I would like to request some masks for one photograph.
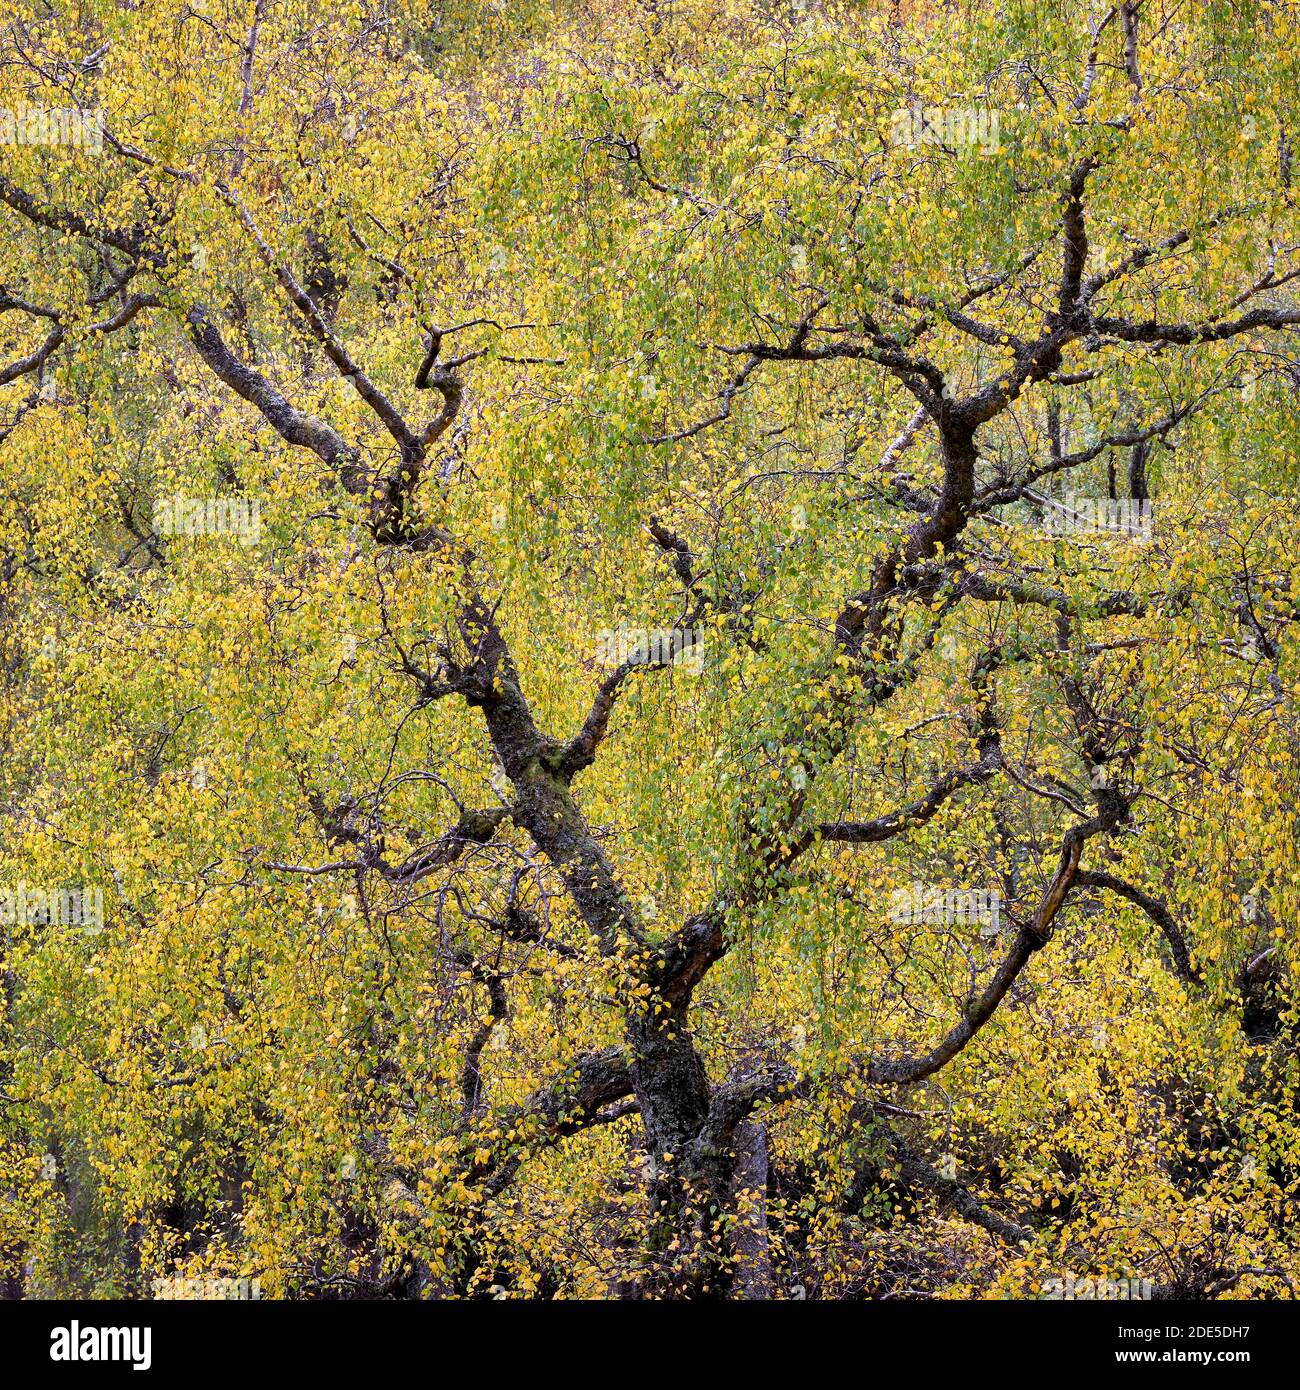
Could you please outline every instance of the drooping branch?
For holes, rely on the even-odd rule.
[[[397,883],[406,884],[417,882],[437,869],[455,863],[471,846],[488,844],[510,814],[507,808],[496,807],[479,810],[469,809],[462,811],[457,824],[428,846],[413,852],[397,867],[380,865],[386,877]]]
[[[979,761],[950,771],[937,781],[925,795],[901,809],[869,821],[844,821],[823,823],[817,827],[816,834],[821,840],[850,844],[871,844],[886,841],[909,829],[922,825],[932,819],[952,796],[963,787],[987,783],[995,774],[1003,763],[1000,745],[995,742],[990,744]]]
[[[40,371],[65,338],[67,330],[57,321],[41,345],[28,355],[0,368],[0,386],[5,386],[24,375]]]
[[[508,1134],[512,1128],[525,1135],[529,1150],[535,1152],[606,1121],[605,1108],[634,1094],[632,1075],[623,1049],[615,1047],[580,1055],[555,1078],[539,1087],[523,1105],[492,1114],[493,1130]],[[524,1157],[518,1148],[512,1153],[497,1145],[484,1159],[474,1158],[466,1175],[469,1182],[485,1182],[487,1192],[497,1196],[513,1179]]]
[[[1078,873],[1076,880],[1079,887],[1098,888],[1112,892],[1141,908],[1160,930],[1169,948],[1174,964],[1175,973],[1186,983],[1195,985],[1202,982],[1201,974],[1193,965],[1186,939],[1166,903],[1121,878],[1104,871],[1087,870]]]
[[[42,203],[4,175],[0,173],[0,201],[33,223],[61,234],[72,234],[117,250],[133,259],[159,259],[147,253],[143,234],[137,229],[127,231],[109,227],[96,226],[77,213]]]
[[[909,1145],[893,1128],[882,1120],[878,1110],[873,1110],[874,1126],[883,1137],[893,1152],[903,1179],[909,1186],[922,1188],[932,1193],[942,1205],[1010,1245],[1019,1246],[1030,1241],[1033,1235],[1029,1230],[989,1210],[962,1183],[939,1172]]]
[[[1116,805],[1103,810],[1091,820],[1072,827],[1064,837],[1058,867],[1031,919],[1020,928],[1007,953],[986,988],[968,1002],[960,1021],[928,1053],[902,1058],[870,1058],[859,1070],[868,1084],[913,1085],[940,1070],[959,1054],[990,1020],[1033,955],[1050,941],[1056,916],[1077,879],[1083,844],[1092,836],[1111,831],[1127,813],[1127,807]]]
[[[150,293],[137,293],[125,298],[114,313],[90,324],[69,326],[57,311],[21,300],[0,290],[0,311],[17,308],[31,315],[45,319],[53,325],[42,344],[27,356],[0,368],[0,386],[6,385],[24,375],[40,373],[53,355],[71,335],[86,333],[111,334],[126,326],[145,308],[159,306],[158,296]],[[86,301],[89,306],[103,301],[102,296],[92,296]]]

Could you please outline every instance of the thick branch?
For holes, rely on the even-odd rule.
[[[349,444],[328,424],[295,408],[265,377],[242,362],[229,348],[203,308],[196,306],[187,315],[191,339],[203,360],[220,380],[260,411],[263,416],[288,443],[310,449],[338,472],[345,489],[355,495],[366,490],[365,478],[358,464],[357,450]]]

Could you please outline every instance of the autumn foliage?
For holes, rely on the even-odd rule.
[[[1300,149],[1300,6],[1278,2],[911,5],[732,0],[310,5],[294,0],[0,1],[0,1238],[0,1273],[11,1296],[151,1297],[195,1279],[256,1280],[262,1297],[1039,1297],[1069,1280],[1142,1280],[1151,1296],[1289,1298],[1298,1279],[1300,794]]]

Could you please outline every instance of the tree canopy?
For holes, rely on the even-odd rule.
[[[1143,1280],[1163,1296],[1289,1297],[1298,1278],[1297,801],[1300,790],[1300,233],[1295,139],[1300,7],[1291,1],[941,4],[766,0],[385,0],[329,8],[293,0],[0,0],[0,1272],[14,1296],[153,1296],[164,1279],[256,1279],[263,1297],[1037,1297],[1068,1279]]]

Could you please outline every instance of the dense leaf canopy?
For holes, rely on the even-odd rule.
[[[309,5],[300,0],[0,0],[0,1273],[16,1295],[151,1296],[169,1278],[255,1278],[264,1297],[1035,1297],[1063,1279],[1140,1279],[1183,1296],[1288,1296],[1298,1278],[1297,801],[1300,790],[1300,253],[1296,3],[888,4],[721,0]]]

